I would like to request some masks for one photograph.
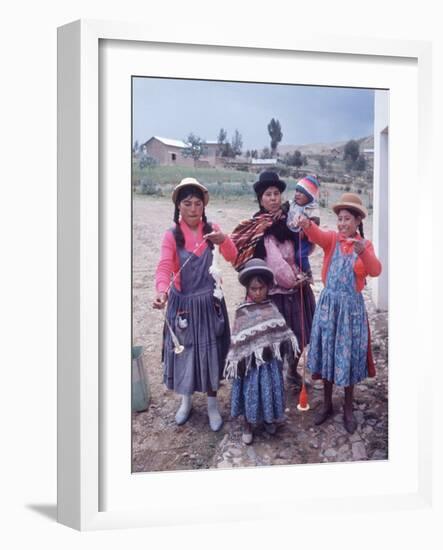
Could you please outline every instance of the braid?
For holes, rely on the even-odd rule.
[[[213,231],[212,224],[207,221],[206,212],[205,214],[205,209],[203,209],[202,217],[203,227],[203,235],[205,235],[212,232]],[[207,244],[209,248],[213,249],[214,245],[210,240],[206,240]]]
[[[175,237],[176,247],[179,248],[183,248],[185,244],[185,239],[183,233],[179,224],[179,209],[177,203],[175,207],[173,222],[174,221],[175,222],[174,237]]]
[[[363,224],[363,221],[361,221],[358,227],[359,232],[361,236],[364,240],[365,237],[364,236]]]

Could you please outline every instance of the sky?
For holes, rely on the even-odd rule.
[[[328,143],[365,137],[373,134],[374,100],[374,90],[364,89],[277,84],[248,83],[133,77],[133,142],[144,143],[154,135],[166,138],[185,140],[191,132],[208,141],[216,141],[221,127],[227,130],[229,142],[237,128],[243,139],[243,150],[268,148],[271,141],[266,127],[272,118],[279,119],[283,135],[280,145],[300,145],[314,143]]]

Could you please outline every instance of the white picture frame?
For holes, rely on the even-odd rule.
[[[125,358],[127,326],[123,327],[123,342],[111,359],[102,332],[119,330],[119,326],[105,326],[110,310],[126,313],[131,288],[123,298],[112,291],[119,289],[130,271],[126,236],[111,254],[107,242],[109,232],[127,228],[128,211],[119,213],[122,196],[112,183],[117,175],[124,180],[130,171],[130,163],[111,175],[100,163],[104,137],[102,124],[109,100],[119,102],[121,96],[101,98],[99,85],[110,85],[102,69],[116,66],[115,78],[133,69],[126,64],[140,50],[150,51],[146,74],[153,70],[190,72],[185,55],[199,55],[200,62],[192,63],[196,75],[222,74],[204,63],[219,52],[234,63],[244,55],[272,58],[268,68],[287,63],[296,54],[311,62],[361,64],[371,74],[371,66],[382,60],[388,64],[385,78],[394,69],[418,85],[408,97],[418,118],[404,122],[418,137],[407,162],[419,181],[430,181],[429,164],[431,114],[430,105],[431,52],[430,43],[310,35],[258,37],[253,42],[235,37],[195,35],[190,42],[185,30],[172,36],[135,24],[95,21],[78,21],[60,28],[58,35],[58,281],[58,522],[82,530],[191,523],[291,517],[296,509],[298,514],[329,514],[332,505],[336,514],[346,514],[357,506],[362,513],[395,513],[402,509],[432,511],[433,490],[431,421],[433,412],[423,383],[432,373],[432,347],[419,349],[424,374],[420,380],[403,380],[395,364],[399,364],[409,374],[419,351],[399,349],[401,316],[399,295],[402,289],[401,270],[393,260],[390,275],[394,305],[390,322],[390,361],[395,365],[389,386],[394,396],[390,420],[393,426],[390,442],[390,461],[378,464],[341,464],[324,466],[278,467],[262,470],[148,474],[131,475],[125,449],[121,454],[104,427],[111,413],[115,432],[120,435],[120,447],[130,447],[130,414],[124,414],[130,392],[129,378],[120,402],[115,391],[123,379],[114,377],[113,357]],[[426,275],[420,260],[431,257],[431,240],[417,248],[417,235],[411,234],[409,244],[417,249],[417,264],[412,266],[408,286],[413,289],[410,301],[412,326],[406,327],[406,335],[424,337],[426,329],[417,318],[430,315],[432,288],[422,284]],[[394,226],[410,205],[394,185],[391,196],[398,200],[398,209],[390,208],[390,241],[398,245],[395,253],[407,256],[408,250],[401,242]],[[332,81],[332,73],[315,77],[312,84],[356,85],[357,79],[364,87],[365,77],[338,71]],[[398,111],[394,116],[391,175],[405,176],[404,168],[398,163],[401,135]],[[406,442],[400,416],[405,410],[393,382],[401,383],[404,394],[413,399],[409,411],[410,441]],[[309,496],[283,494],[282,488],[290,482],[296,486],[315,475],[318,483]],[[216,488],[220,503],[213,509],[201,496],[209,484]],[[184,58],[177,69],[168,69],[168,51],[179,56],[182,49]],[[149,487],[156,499],[140,506],[140,486]],[[232,485],[243,490],[235,505],[229,506],[229,490]],[[119,258],[122,270],[115,269],[115,279],[102,279]],[[183,492],[191,498],[184,510],[174,498]],[[424,222],[426,201],[419,199],[416,214]],[[257,67],[241,67],[245,80],[257,74]],[[111,139],[105,146],[110,153],[126,142]],[[369,483],[355,489],[361,474],[371,473]],[[386,491],[375,482],[371,491],[371,480],[386,477]],[[109,190],[103,191],[104,170],[109,178]],[[404,194],[413,189],[413,183],[405,180]],[[257,474],[266,490],[257,492]],[[202,491],[199,500],[193,496],[196,486]],[[398,456],[403,447],[413,456]],[[109,460],[110,448],[114,449],[117,459]],[[127,119],[122,120],[120,128],[127,130]],[[273,81],[268,70],[265,81]],[[124,193],[130,193],[130,179]],[[118,304],[109,303],[112,294]],[[367,88],[375,81],[367,78]]]

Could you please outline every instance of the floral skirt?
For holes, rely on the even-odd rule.
[[[340,292],[335,292],[325,288],[321,294],[316,309],[312,327],[307,366],[314,378],[321,378],[342,386],[349,386],[361,381],[368,376],[367,354],[368,350],[368,326],[367,315],[362,294],[358,292],[351,294]]]
[[[285,397],[282,362],[275,358],[259,367],[253,366],[244,377],[234,379],[231,391],[231,414],[234,418],[242,414],[248,422],[252,424],[257,424],[261,422],[271,423],[283,419],[285,407]]]

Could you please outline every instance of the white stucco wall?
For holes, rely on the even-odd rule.
[[[373,229],[373,241],[376,253],[383,265],[382,275],[372,280],[372,295],[377,308],[384,310],[388,310],[389,242],[389,144],[389,91],[376,90],[375,95],[374,122],[374,160]]]

